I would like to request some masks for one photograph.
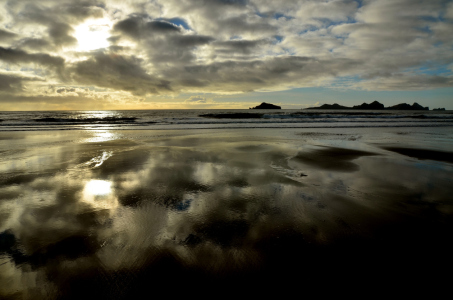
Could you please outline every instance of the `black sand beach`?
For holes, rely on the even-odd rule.
[[[453,144],[451,128],[424,128],[403,132],[401,128],[357,128],[349,132],[339,129],[274,129],[105,131],[1,132],[0,167],[0,295],[2,299],[82,299],[86,298],[125,299],[162,295],[206,298],[215,295],[242,297],[277,294],[281,297],[299,291],[330,295],[353,288],[386,290],[392,288],[417,290],[443,284],[448,281],[443,272],[451,267],[453,216],[452,180],[453,168],[449,147]]]

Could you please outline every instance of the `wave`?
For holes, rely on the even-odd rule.
[[[202,114],[198,116],[206,118],[226,119],[245,119],[254,118],[252,119],[258,118],[262,118],[264,114],[256,113],[222,113],[218,114]]]
[[[306,112],[296,112],[292,114],[295,115],[327,115],[325,114],[334,115],[388,115],[392,113],[384,112],[347,112],[343,111],[331,112],[333,111],[327,112],[318,112],[308,111]]]
[[[44,118],[39,118],[32,120],[36,122],[57,123],[73,123],[82,124],[80,123],[89,124],[101,124],[128,123],[132,123],[134,122],[139,118],[135,117],[115,117],[93,118],[83,118],[79,119],[73,118],[62,118],[46,117],[42,117]]]

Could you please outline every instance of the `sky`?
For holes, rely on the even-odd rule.
[[[41,0],[0,0],[0,110],[98,110],[121,109],[240,109],[255,106],[264,101],[290,109],[299,109],[329,103],[337,103],[350,106],[377,100],[386,106],[417,102],[423,106],[453,108],[453,0],[147,0]]]

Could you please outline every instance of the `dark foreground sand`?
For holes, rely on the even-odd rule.
[[[0,298],[5,299],[121,299],[193,296],[200,298],[263,296],[276,295],[282,299],[296,291],[300,297],[314,291],[320,296],[365,291],[370,294],[395,288],[412,292],[427,288],[437,291],[449,282],[452,264],[453,199],[452,194],[453,174],[452,153],[453,137],[448,128],[405,130],[374,128],[345,132],[340,129],[319,131],[295,129],[252,130],[134,131],[92,131],[0,133]]]

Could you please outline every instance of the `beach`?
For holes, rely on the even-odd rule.
[[[103,298],[130,299],[143,294],[155,295],[159,293],[206,296],[212,293],[254,295],[303,289],[320,291],[329,286],[347,290],[350,285],[384,288],[401,285],[406,278],[414,289],[448,280],[440,274],[451,265],[453,217],[453,134],[451,127],[391,128],[252,128],[161,130],[114,130],[0,131],[0,299],[68,299]]]
[[[451,293],[453,258],[453,0],[306,0],[302,1],[216,0],[64,0],[60,1],[0,0],[0,300],[179,299],[225,299],[281,300],[305,298],[444,298]]]

